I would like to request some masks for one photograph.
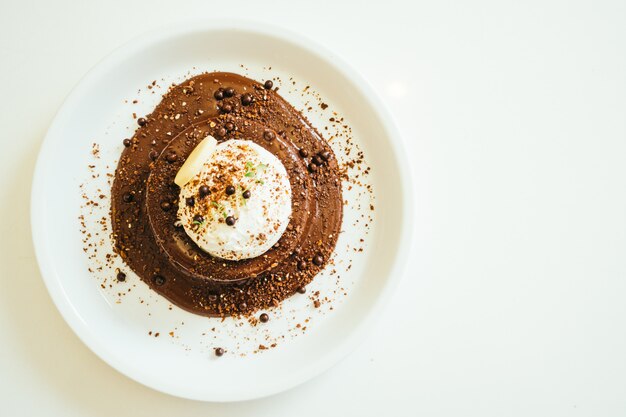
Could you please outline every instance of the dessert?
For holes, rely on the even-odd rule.
[[[340,231],[342,218],[342,193],[338,166],[331,148],[305,117],[278,95],[269,79],[263,84],[236,74],[219,72],[202,74],[173,87],[152,113],[137,120],[139,127],[132,138],[126,140],[113,182],[111,211],[115,249],[132,270],[154,290],[182,308],[197,314],[211,316],[246,315],[278,304],[287,297],[302,291],[331,258]]]

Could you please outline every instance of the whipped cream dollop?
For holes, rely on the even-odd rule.
[[[291,214],[291,187],[286,169],[277,157],[252,141],[244,140],[230,140],[217,145],[210,155],[204,155],[205,160],[202,165],[198,164],[199,170],[191,179],[182,186],[179,198],[178,218],[190,238],[204,251],[214,256],[229,260],[239,260],[257,257],[269,250],[281,237],[288,225]]]

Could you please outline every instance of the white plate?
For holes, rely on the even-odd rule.
[[[402,274],[402,267],[410,244],[411,224],[410,176],[397,130],[380,100],[361,77],[331,53],[294,34],[258,24],[232,21],[193,23],[149,34],[125,45],[101,62],[80,82],[59,111],[42,145],[34,178],[31,209],[33,237],[41,272],[51,295],[64,318],[86,345],[114,368],[141,383],[161,391],[186,398],[210,401],[236,401],[270,395],[290,388],[326,370],[356,346]],[[326,113],[317,108],[305,113],[320,130],[328,124],[330,110],[337,111],[353,129],[353,137],[372,169],[367,181],[373,186],[375,210],[362,253],[346,248],[363,236],[363,224],[353,225],[363,210],[356,203],[367,204],[369,196],[346,190],[345,199],[350,199],[336,257],[340,267],[352,261],[352,268],[329,280],[327,272],[317,277],[307,293],[320,289],[322,297],[330,294],[333,301],[315,310],[308,296],[293,296],[279,309],[270,312],[272,319],[267,325],[253,326],[246,321],[209,319],[192,315],[168,304],[130,273],[125,284],[115,283],[110,270],[87,272],[99,258],[91,259],[84,253],[78,218],[86,210],[80,194],[109,193],[105,175],[114,168],[121,149],[121,140],[136,128],[130,113],[144,114],[150,111],[171,82],[178,82],[191,74],[216,70],[235,71],[260,80],[280,75],[280,93],[298,108],[307,108],[301,90],[307,84],[330,106]],[[252,353],[259,340],[280,340],[275,348]],[[109,201],[105,198],[98,209],[91,208],[89,216],[106,216]],[[228,352],[218,359],[212,353],[215,346],[223,346]],[[93,142],[101,146],[98,159],[91,154]],[[92,218],[87,220],[87,231],[98,231]],[[340,153],[343,138],[333,140],[333,147]],[[145,89],[153,79],[163,88]],[[110,245],[110,238],[102,233],[103,246]],[[122,296],[116,295],[129,289],[133,291]],[[304,332],[296,323],[309,327]]]

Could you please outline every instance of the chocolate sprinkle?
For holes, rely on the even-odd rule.
[[[253,101],[253,99],[251,95],[249,94],[244,94],[241,99],[242,105],[246,106],[250,105]]]
[[[319,266],[323,265],[324,261],[324,259],[321,255],[317,255],[313,258],[312,262],[317,266]]]
[[[210,193],[210,188],[206,185],[202,185],[199,189],[199,196],[201,197],[205,197],[209,195]]]
[[[275,139],[275,135],[274,132],[267,130],[269,131],[265,131],[263,136],[267,141],[271,141]]]

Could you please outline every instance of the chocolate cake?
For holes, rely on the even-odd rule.
[[[125,139],[123,151],[116,170],[112,190],[112,219],[115,249],[133,271],[155,291],[180,307],[194,313],[209,316],[248,315],[257,310],[279,305],[281,301],[304,288],[325,266],[331,257],[341,228],[342,216],[342,193],[337,162],[330,146],[305,117],[288,103],[275,91],[271,80],[261,83],[233,73],[216,72],[201,74],[173,87],[163,98],[152,113],[137,120],[139,126],[132,138]],[[178,217],[181,188],[173,181],[190,154],[207,136],[213,136],[220,144],[234,139],[249,141],[268,151],[278,159],[287,172],[291,194],[291,216],[285,231],[271,248],[261,255],[249,259],[229,260],[213,256],[199,247],[181,225]],[[203,199],[214,204],[213,196],[246,200],[257,197],[248,190],[234,190],[226,176],[209,187],[198,183],[198,194],[190,199],[199,201]],[[224,213],[224,223],[233,227],[237,219]]]

